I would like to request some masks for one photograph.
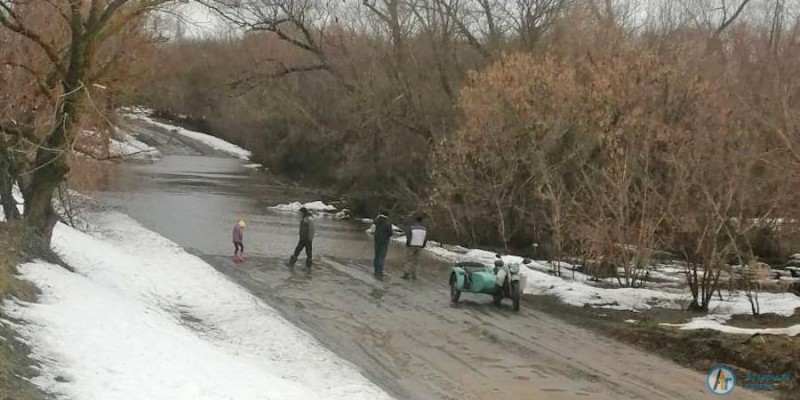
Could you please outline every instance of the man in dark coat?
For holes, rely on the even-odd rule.
[[[299,229],[299,240],[294,252],[290,259],[289,264],[292,268],[294,266],[301,251],[305,248],[306,258],[306,265],[309,269],[312,264],[312,243],[314,236],[315,230],[313,217],[310,211],[304,207],[300,209],[301,219]]]
[[[383,270],[390,240],[393,233],[392,225],[387,212],[382,212],[375,218],[374,247],[375,254],[374,259],[374,274],[377,279],[383,279]]]

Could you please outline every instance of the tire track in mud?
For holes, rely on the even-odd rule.
[[[703,375],[536,311],[524,308],[516,314],[508,304],[493,306],[489,296],[464,294],[459,304],[450,304],[446,265],[439,264],[422,272],[418,281],[409,282],[398,279],[398,272],[391,272],[385,282],[374,281],[367,263],[326,257],[317,261],[309,273],[301,265],[291,270],[280,259],[252,259],[240,267],[233,267],[227,257],[205,257],[212,265],[265,301],[345,359],[356,365],[365,375],[397,398],[418,400],[441,399],[708,399]],[[759,399],[755,393],[738,391],[728,397],[735,399]]]

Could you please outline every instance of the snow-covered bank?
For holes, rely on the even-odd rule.
[[[145,108],[138,107],[134,108],[126,108],[122,110],[127,117],[142,120],[148,123],[176,133],[204,144],[212,148],[232,155],[246,161],[251,158],[251,152],[238,146],[216,137],[204,133],[193,131],[177,126],[159,122],[150,117],[152,111]]]
[[[643,311],[654,307],[676,309],[683,309],[690,303],[691,294],[683,288],[665,287],[640,288],[608,287],[609,282],[604,282],[603,287],[592,281],[590,276],[571,270],[575,267],[567,263],[562,263],[563,272],[561,278],[548,273],[553,267],[546,261],[533,261],[526,267],[520,269],[526,280],[524,293],[531,295],[553,295],[568,305],[579,306],[588,306],[620,310]],[[723,325],[732,315],[751,313],[751,306],[745,294],[741,292],[729,293],[723,289],[722,300],[714,298],[711,305],[710,316],[679,326],[683,329],[716,329],[724,332],[737,333],[757,333],[753,330],[745,330]],[[495,252],[476,249],[468,249],[458,246],[428,246],[427,251],[449,262],[470,261],[491,265],[495,259]],[[772,313],[785,316],[792,316],[800,305],[800,297],[790,293],[765,293],[758,293],[761,313]],[[655,272],[660,278],[674,283],[685,281],[680,275],[683,269],[678,266],[659,266],[659,270]],[[794,326],[781,330],[765,331],[768,333],[796,335],[798,327]],[[522,264],[523,258],[515,256],[502,256],[505,263]]]
[[[111,138],[111,142],[109,148],[110,157],[115,157],[140,160],[145,160],[149,161],[160,158],[161,154],[159,150],[136,139],[131,134],[125,134],[121,140]]]
[[[576,272],[576,279],[572,280],[552,275],[546,272],[551,267],[543,261],[534,261],[526,268],[520,268],[526,279],[524,293],[534,295],[553,295],[565,303],[576,306],[590,306],[621,310],[643,310],[655,307],[661,307],[672,308],[678,305],[684,295],[648,289],[632,288],[606,288],[589,285],[588,276]],[[465,249],[461,248],[455,251],[442,247],[430,246],[429,251],[438,256],[452,262],[461,261],[472,261],[492,265],[495,259],[495,253],[477,249]],[[523,258],[515,256],[502,256],[505,263],[522,264]],[[563,264],[566,271],[569,264]],[[571,271],[563,274],[571,276]]]
[[[43,375],[35,382],[40,386],[74,399],[368,399],[388,399],[388,395],[370,382],[352,366],[326,349],[308,334],[287,322],[272,308],[227,279],[212,267],[168,240],[146,229],[123,214],[109,212],[87,215],[92,224],[87,234],[59,223],[53,237],[54,249],[79,273],[71,273],[60,267],[41,262],[20,265],[21,275],[43,289],[39,303],[6,302],[4,309],[9,315],[27,323],[18,328],[43,366]]]

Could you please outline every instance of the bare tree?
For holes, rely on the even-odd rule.
[[[522,49],[533,49],[559,15],[571,2],[570,0],[518,0],[512,5],[513,9],[510,19],[512,20]]]
[[[311,55],[315,62],[301,65],[289,65],[273,57],[267,60],[276,68],[266,73],[256,73],[233,82],[234,85],[293,74],[321,70],[331,74],[348,89],[353,89],[330,60],[326,51],[324,33],[329,17],[327,11],[312,0],[297,1],[285,0],[196,0],[211,9],[224,20],[236,27],[247,32],[268,32],[274,34],[283,41]]]
[[[54,3],[54,18],[60,19],[68,30],[66,35],[48,38],[44,35],[48,26],[44,21],[31,21],[29,14],[34,6],[33,2],[25,0],[0,1],[0,27],[24,38],[48,59],[50,71],[48,81],[57,89],[53,107],[54,112],[49,130],[38,144],[35,160],[29,173],[31,177],[30,185],[24,188],[25,208],[25,221],[32,234],[48,244],[57,218],[52,206],[53,192],[64,180],[69,170],[66,155],[76,135],[76,129],[82,118],[82,105],[91,95],[93,73],[101,46],[119,33],[132,21],[172,0],[101,0],[63,1]]]

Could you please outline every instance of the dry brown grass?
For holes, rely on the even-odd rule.
[[[41,399],[45,397],[27,378],[34,376],[33,363],[28,357],[29,349],[17,340],[14,331],[9,325],[2,323],[0,327],[0,399],[9,399],[26,400]],[[26,300],[34,300],[38,291],[36,287],[30,283],[17,278],[16,273],[16,265],[21,260],[22,230],[21,224],[15,223],[0,222],[0,300],[4,301],[10,297]],[[3,319],[9,319],[3,315]]]
[[[13,272],[17,261],[17,257],[19,250],[21,231],[18,224],[6,223],[0,223],[0,296],[5,297],[11,290],[13,286],[14,276]]]
[[[21,280],[16,277],[16,266],[19,261],[22,250],[22,229],[21,224],[2,222],[0,225],[0,298],[5,298],[11,296],[26,300],[34,300],[36,293],[36,288],[28,282]]]

